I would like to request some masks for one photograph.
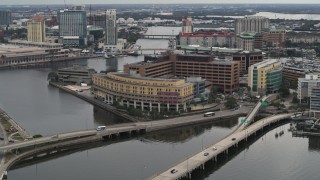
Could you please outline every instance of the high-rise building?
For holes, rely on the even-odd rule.
[[[191,17],[187,17],[187,18],[182,19],[182,33],[193,33],[193,26],[192,19]]]
[[[39,16],[36,16],[31,19],[31,20],[27,22],[27,40],[31,42],[45,42],[46,40],[46,35],[45,22],[43,17]]]
[[[237,19],[235,23],[235,30],[236,34],[240,34],[243,32],[258,32],[260,33],[263,29],[268,28],[269,28],[269,19],[265,18],[266,17],[256,16],[248,16],[246,17]]]
[[[12,15],[11,11],[5,10],[0,10],[0,25],[8,25],[12,23]]]
[[[79,6],[75,7],[70,10],[60,10],[58,14],[59,24],[59,34],[62,39],[63,37],[63,44],[67,46],[73,46],[86,45],[87,43],[87,22],[86,11],[85,11],[83,6]]]
[[[273,93],[279,91],[280,88],[282,84],[282,67],[281,63],[277,60],[273,59],[274,60],[266,60],[255,64],[250,66],[248,72],[248,85],[251,89],[252,96],[253,95],[264,95],[267,93]]]
[[[93,17],[93,25],[96,26],[103,28],[105,32],[105,44],[108,45],[116,45],[117,43],[117,28],[116,15],[116,11],[115,9],[111,9],[104,12],[96,14]]]
[[[105,12],[106,16],[106,45],[116,45],[117,43],[117,32],[116,15],[116,10],[114,9],[110,9],[112,10],[108,10]]]
[[[99,14],[94,14],[92,19],[93,23],[94,26],[97,27],[103,28],[104,32],[105,31],[107,26],[106,23],[106,14],[104,13],[97,13]]]

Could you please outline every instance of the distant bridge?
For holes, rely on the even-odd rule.
[[[140,39],[171,39],[176,38],[177,35],[154,35],[142,34],[144,35],[140,35]]]

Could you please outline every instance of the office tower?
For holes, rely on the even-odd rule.
[[[8,25],[12,23],[12,15],[10,11],[6,10],[0,10],[0,25]]]
[[[59,24],[59,34],[60,36],[63,40],[63,44],[67,46],[76,46],[87,45],[87,22],[86,11],[84,10],[84,6],[76,6],[72,8],[70,9],[72,10],[60,10],[58,14]]]
[[[45,23],[44,18],[40,16],[36,16],[31,19],[31,20],[27,22],[27,32],[28,30],[27,36],[27,40],[33,42],[45,42],[46,38],[46,34]]]

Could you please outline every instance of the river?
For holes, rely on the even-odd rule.
[[[9,171],[9,180],[29,179],[36,180],[76,179],[81,180],[103,180],[144,179],[165,169],[208,145],[216,142],[231,132],[239,123],[237,119],[224,120],[224,121],[189,127],[178,128],[140,136],[93,144],[71,154],[66,153],[48,160],[28,164],[22,167]],[[144,57],[126,57],[107,59],[91,59],[52,64],[41,67],[0,70],[0,107],[3,109],[28,131],[32,134],[50,135],[68,131],[94,128],[98,125],[106,125],[126,122],[119,118],[80,99],[48,85],[46,78],[49,72],[58,68],[79,64],[86,65],[99,71],[111,69],[123,70],[123,64],[140,61]],[[320,143],[318,139],[294,138],[287,132],[279,138],[275,139],[274,134],[279,127],[261,138],[247,149],[243,151],[226,163],[206,170],[202,176],[194,177],[196,179],[235,179],[239,180],[252,179],[317,179]],[[136,43],[146,47],[167,47],[168,40],[140,40]],[[288,129],[285,125],[282,129]]]

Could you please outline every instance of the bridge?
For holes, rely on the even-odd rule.
[[[148,34],[144,34],[139,36],[141,37],[139,38],[144,39],[169,39],[176,38],[177,35],[154,35]]]
[[[0,151],[7,152],[13,152],[14,156],[6,162],[0,168],[0,175],[2,174],[15,163],[25,158],[35,156],[40,153],[47,153],[60,151],[71,146],[74,146],[97,141],[101,141],[103,139],[111,139],[122,135],[139,134],[143,134],[149,132],[195,124],[203,123],[221,119],[225,117],[238,117],[242,114],[246,114],[252,112],[246,117],[252,118],[252,120],[262,105],[260,101],[251,112],[249,108],[243,106],[237,111],[232,111],[228,110],[224,111],[218,111],[214,117],[203,117],[203,114],[199,114],[188,116],[184,116],[165,120],[144,122],[130,123],[120,124],[108,126],[105,130],[101,131],[91,130],[87,130],[64,133],[54,135],[11,144],[4,145],[0,147]],[[238,130],[241,128],[245,129],[242,125],[237,128],[238,129],[229,136],[233,135],[236,139],[235,141],[229,142],[231,140],[226,138],[216,145],[219,147],[219,151],[215,151],[214,156],[217,152],[228,151],[228,148],[241,141],[248,136],[243,136],[244,130]],[[166,177],[173,178],[173,179],[182,172],[192,172],[192,169],[187,168],[188,171],[182,171],[180,165],[174,168],[180,169],[179,173],[168,176],[167,171],[164,172],[164,175],[160,174],[161,175],[154,178],[156,179]],[[207,161],[208,157],[201,157],[200,160],[194,162],[192,167],[197,168],[199,164],[202,165]],[[249,136],[261,128],[251,129],[254,125],[248,127],[247,132]],[[279,119],[277,115],[270,120],[266,118],[266,124],[270,124],[275,120]],[[269,98],[269,97],[263,97],[262,100],[265,100]],[[284,118],[291,115],[286,115],[279,118]],[[214,157],[211,152],[209,157]],[[199,159],[197,154],[194,159]]]
[[[268,126],[279,121],[290,118],[293,113],[291,114],[284,114],[276,115],[266,118],[262,119],[259,121],[249,126],[245,129],[241,131],[232,134],[223,139],[217,143],[206,148],[198,152],[192,156],[183,161],[156,175],[148,178],[154,180],[174,180],[182,178],[187,178],[191,179],[191,174],[193,170],[200,169],[204,169],[205,163],[212,160],[217,161],[218,155],[223,154],[228,154],[229,149],[233,147],[237,147],[240,142],[245,141],[251,136],[255,135],[259,131]]]
[[[178,127],[202,123],[210,122],[216,120],[220,120],[227,117],[237,117],[248,113],[250,109],[247,107],[242,107],[237,111],[232,111],[228,110],[224,111],[218,111],[215,116],[211,117],[203,117],[203,114],[199,114],[187,116],[183,116],[175,118],[163,120],[155,121],[131,123],[127,123],[108,126],[105,130],[101,131],[93,130],[87,130],[62,133],[21,142],[17,142],[0,146],[0,151],[2,151],[2,155],[5,156],[9,154],[10,158],[3,163],[0,167],[0,177],[14,164],[20,161],[29,157],[35,157],[39,154],[47,154],[54,153],[68,149],[73,147],[82,145],[86,143],[90,143],[100,141],[103,139],[110,139],[125,135],[137,134],[137,135],[155,131]]]
[[[261,120],[253,124],[250,124],[253,122],[254,118],[262,106],[262,102],[272,98],[276,98],[276,94],[272,94],[267,96],[263,96],[257,103],[253,109],[248,114],[245,119],[246,122],[242,124],[234,131],[229,135],[224,138],[217,143],[208,147],[205,149],[198,152],[192,156],[181,162],[160,173],[149,178],[153,180],[170,180],[184,178],[184,177],[191,178],[191,174],[193,170],[200,168],[204,168],[204,164],[208,161],[213,159],[217,162],[217,156],[223,153],[228,154],[228,150],[232,147],[236,146],[237,147],[239,143],[243,141],[247,141],[248,137],[254,135],[265,127],[284,119],[290,118],[291,114],[287,114],[275,115]]]

